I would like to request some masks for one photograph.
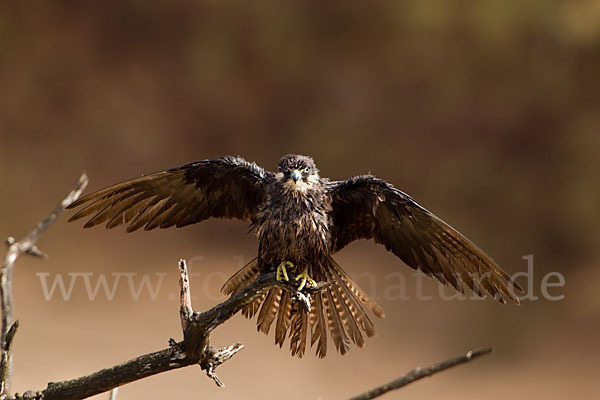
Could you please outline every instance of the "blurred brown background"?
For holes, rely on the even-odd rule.
[[[2,2],[0,9],[0,237],[22,236],[64,196],[84,168],[92,179],[87,192],[132,177],[201,159],[237,153],[272,170],[281,155],[291,152],[313,155],[323,175],[336,179],[369,171],[395,184],[478,243],[511,273],[528,269],[523,256],[534,254],[534,295],[539,296],[543,275],[556,270],[565,276],[566,286],[549,289],[551,295],[565,295],[562,301],[524,301],[521,307],[499,305],[489,301],[441,301],[434,281],[426,280],[423,290],[435,299],[421,302],[415,298],[415,279],[403,263],[370,242],[355,243],[337,256],[338,261],[380,300],[388,318],[377,321],[378,335],[345,357],[333,353],[320,361],[311,352],[299,361],[273,345],[273,337],[256,333],[254,322],[238,316],[213,333],[213,343],[224,346],[240,340],[248,347],[218,370],[228,388],[220,390],[196,368],[187,368],[123,386],[118,399],[163,398],[177,394],[222,399],[253,398],[345,398],[421,366],[479,346],[495,345],[495,354],[386,396],[417,399],[594,398],[600,395],[598,333],[600,317],[598,227],[599,205],[600,6],[594,0],[505,2],[485,1],[320,2],[218,2],[214,1]],[[78,376],[166,346],[168,337],[180,338],[177,304],[170,295],[177,293],[177,259],[193,260],[195,308],[205,309],[224,299],[217,292],[224,279],[255,254],[255,240],[239,222],[211,221],[184,229],[126,235],[123,231],[82,230],[81,224],[66,224],[64,217],[42,239],[39,246],[52,257],[47,261],[21,258],[15,272],[16,315],[22,322],[15,344],[14,390],[41,389],[46,383]],[[39,273],[45,272],[50,283],[57,274],[84,272],[100,275],[127,272],[147,273],[153,285],[161,273],[167,273],[155,300],[144,290],[136,302],[123,278],[111,302],[101,293],[91,302],[82,280],[76,281],[70,300],[44,298]],[[400,271],[406,279],[408,300],[389,298],[390,274]],[[363,275],[371,270],[374,281]]]

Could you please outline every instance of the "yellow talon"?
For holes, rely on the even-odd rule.
[[[289,278],[286,270],[286,266],[288,266],[291,268],[295,268],[294,264],[289,261],[284,261],[280,263],[281,264],[277,267],[277,271],[276,276],[277,281],[283,281],[281,280],[289,281]]]
[[[296,290],[301,291],[308,283],[308,287],[314,288],[317,287],[317,282],[308,275],[308,271],[306,268],[302,273],[298,274],[295,279],[296,281],[301,280],[300,284]]]

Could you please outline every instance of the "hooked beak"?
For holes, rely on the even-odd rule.
[[[295,183],[302,178],[302,174],[297,170],[295,169],[291,172],[290,176],[291,178],[294,182]]]

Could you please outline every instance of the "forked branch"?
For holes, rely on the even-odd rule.
[[[209,339],[210,333],[217,327],[225,322],[240,310],[270,288],[278,286],[288,290],[296,290],[292,285],[276,281],[274,272],[262,275],[246,288],[209,310],[201,313],[192,311],[187,266],[182,259],[179,263],[180,281],[180,316],[184,339],[180,342],[170,339],[168,348],[141,356],[110,368],[103,369],[92,374],[71,380],[60,382],[51,382],[43,391],[24,393],[20,398],[30,400],[78,400],[109,391],[116,387],[166,371],[197,364],[220,386],[224,386],[214,370],[244,347],[240,343],[224,348],[216,348],[211,345]]]

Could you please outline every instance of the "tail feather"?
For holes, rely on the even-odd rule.
[[[261,305],[265,299],[266,297],[266,293],[263,293],[262,295],[249,304],[243,307],[241,311],[243,316],[249,319],[253,317],[259,310]]]
[[[292,303],[290,295],[286,290],[282,294],[281,303],[279,309],[276,323],[275,334],[275,343],[282,347],[287,335],[288,330],[290,326],[291,318]]]
[[[331,334],[333,343],[338,351],[343,355],[347,353],[349,349],[349,341],[336,309],[334,298],[330,290],[326,290],[323,294],[323,297],[326,311],[328,324]]]
[[[330,265],[335,272],[337,273],[341,280],[348,289],[366,306],[372,311],[374,315],[380,318],[384,318],[385,314],[383,310],[379,304],[350,279],[350,278],[342,269],[333,258],[329,257]]]
[[[295,356],[296,355],[301,358],[305,351],[306,347],[308,324],[308,318],[307,313],[303,312],[296,312],[292,318],[292,328],[290,336],[290,347],[292,355]]]
[[[221,288],[221,292],[227,295],[238,292],[249,285],[258,276],[260,272],[257,258],[255,258],[248,263],[228,279]],[[242,308],[242,314],[247,318],[252,318],[259,310],[261,305],[265,299],[266,295],[265,293],[252,302]]]
[[[275,316],[278,310],[282,293],[282,289],[278,287],[270,289],[264,302],[259,313],[257,320],[257,329],[263,333],[268,334],[271,326],[275,318]]]
[[[327,354],[327,330],[329,330],[334,345],[341,354],[347,354],[351,341],[361,348],[364,344],[363,331],[369,338],[375,334],[374,325],[366,311],[367,307],[376,317],[384,317],[384,313],[380,306],[367,294],[355,284],[334,260],[330,256],[328,264],[313,273],[316,280],[331,282],[324,291],[313,296],[311,312],[307,314],[292,302],[290,294],[281,288],[273,288],[243,308],[242,313],[245,317],[250,318],[257,314],[257,329],[267,335],[271,327],[275,322],[275,343],[281,347],[285,341],[286,337],[290,336],[290,349],[293,355],[301,357],[305,354],[309,330],[311,339],[310,346],[316,345],[316,354],[322,358]],[[223,284],[222,291],[226,294],[237,293],[257,278],[260,273],[256,257]]]
[[[221,292],[227,295],[234,293],[239,291],[250,284],[259,275],[260,271],[258,265],[258,260],[256,257],[239,270],[227,280],[221,288]]]
[[[368,337],[372,337],[375,333],[375,328],[373,323],[366,312],[365,308],[360,300],[346,284],[336,269],[332,269],[330,275],[333,275],[333,284],[353,318],[364,331]],[[360,348],[364,343],[361,336],[354,341]],[[358,334],[360,334],[360,330],[358,330]],[[354,283],[350,281],[354,286]]]
[[[313,301],[313,309],[311,312],[311,322],[314,318],[314,324],[310,324],[314,327],[311,332],[311,347],[318,341],[316,353],[322,359],[327,353],[327,326],[324,313],[325,307],[323,301],[322,294],[318,294]]]
[[[331,292],[338,315],[346,333],[347,333],[352,341],[360,347],[364,346],[364,340],[357,322],[362,316],[355,310],[351,310],[354,308],[349,298],[342,292],[339,277],[328,271],[326,275],[330,283],[331,281]]]

